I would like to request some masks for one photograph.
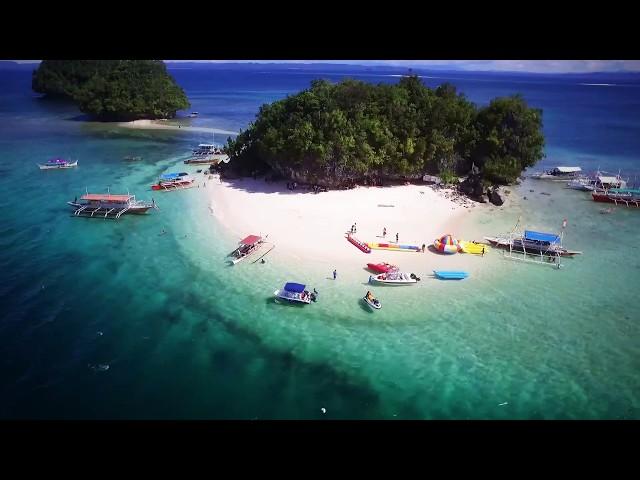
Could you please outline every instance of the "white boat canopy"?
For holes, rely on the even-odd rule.
[[[570,173],[579,172],[583,170],[579,167],[557,166],[554,170],[560,173]]]
[[[598,181],[603,184],[609,184],[616,183],[620,180],[618,178],[610,176],[598,176]]]

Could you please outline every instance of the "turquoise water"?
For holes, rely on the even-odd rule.
[[[276,248],[263,264],[224,265],[237,240],[212,217],[204,189],[152,194],[148,187],[160,173],[177,168],[193,145],[211,139],[205,134],[130,130],[72,120],[79,113],[68,105],[34,99],[28,90],[28,75],[3,73],[5,90],[0,96],[1,207],[5,218],[0,226],[2,319],[0,323],[0,417],[7,418],[317,418],[427,419],[640,418],[640,351],[636,293],[640,278],[640,211],[618,208],[608,216],[584,193],[563,189],[563,185],[529,180],[512,190],[513,205],[471,213],[458,235],[475,239],[509,230],[520,217],[528,228],[557,232],[566,217],[565,246],[585,253],[565,261],[562,269],[512,262],[493,251],[484,258],[470,257],[475,274],[463,282],[444,282],[426,278],[428,272],[420,265],[423,282],[408,288],[378,288],[384,308],[372,313],[359,301],[368,273],[341,270],[338,282],[328,279],[331,270],[297,264]],[[230,72],[217,83],[202,73],[183,79],[201,125],[235,130],[248,122],[260,102],[282,97],[308,81],[282,73],[261,81]],[[552,99],[545,128],[554,128],[546,160],[584,158],[585,167],[622,168],[634,173],[639,127],[630,121],[607,155],[607,137],[593,120],[565,129],[567,141],[552,118],[565,118],[572,111],[558,100],[557,83],[545,89],[536,83],[529,94]],[[72,217],[65,202],[85,191],[104,191],[108,186],[112,192],[129,190],[143,200],[155,199],[161,209],[143,217],[131,216],[116,222]],[[320,290],[319,302],[304,308],[277,305],[272,292],[288,280],[300,280]],[[580,89],[581,107],[606,123],[612,121],[605,106],[627,103],[635,113],[637,93],[630,88],[603,103],[597,95],[591,103]],[[502,80],[491,91],[486,81],[467,79],[461,85],[476,102],[499,90],[530,92],[521,83]],[[79,169],[40,172],[34,164],[58,155],[79,158]],[[125,155],[144,156],[140,163],[122,162]],[[574,147],[576,127],[587,140]],[[109,364],[105,372],[94,367]]]

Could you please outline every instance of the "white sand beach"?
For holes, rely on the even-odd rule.
[[[153,120],[144,119],[128,122],[119,122],[118,126],[126,128],[157,130],[155,129],[170,130],[176,130],[188,132],[194,132],[217,133],[227,135],[237,135],[238,132],[231,131],[206,127],[197,127],[185,125],[178,123],[168,123],[168,120]]]
[[[279,257],[301,262],[317,264],[330,271],[334,268],[356,268],[361,272],[366,263],[386,261],[408,270],[467,268],[471,264],[478,264],[479,257],[468,255],[442,255],[427,250],[436,238],[447,233],[466,240],[482,240],[465,236],[464,228],[476,208],[467,208],[453,202],[426,185],[413,185],[386,187],[360,187],[350,190],[338,190],[315,194],[309,190],[287,190],[285,182],[267,183],[262,179],[249,179],[220,181],[216,175],[215,180],[207,180],[206,186],[213,215],[240,240],[249,234],[268,235],[268,241],[276,244]],[[366,255],[346,240],[345,236],[355,222],[357,226],[355,237],[364,242],[394,242],[398,232],[400,244],[427,245],[426,253],[375,250]],[[384,226],[387,231],[386,239],[382,237]]]

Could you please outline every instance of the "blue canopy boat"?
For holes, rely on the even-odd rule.
[[[459,280],[467,278],[470,275],[466,272],[462,271],[443,271],[433,270],[435,277],[444,280]]]
[[[310,304],[311,302],[316,300],[317,294],[315,291],[311,293],[305,289],[307,287],[302,284],[291,282],[287,282],[282,289],[275,291],[274,294],[277,298],[285,301],[289,303],[294,303]]]

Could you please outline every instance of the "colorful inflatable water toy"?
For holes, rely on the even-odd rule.
[[[460,247],[459,251],[462,253],[466,253],[478,255],[481,255],[488,252],[491,248],[487,245],[461,240],[458,241]]]
[[[433,245],[435,249],[439,252],[447,254],[453,254],[458,252],[459,248],[459,243],[451,234],[446,234],[439,238],[434,241]]]
[[[347,240],[359,249],[365,253],[371,253],[371,248],[364,242],[362,242],[349,234],[347,234]]]
[[[375,243],[367,242],[366,245],[371,249],[375,249],[395,251],[413,252],[417,252],[422,251],[420,247],[413,245],[407,245],[387,243]]]

